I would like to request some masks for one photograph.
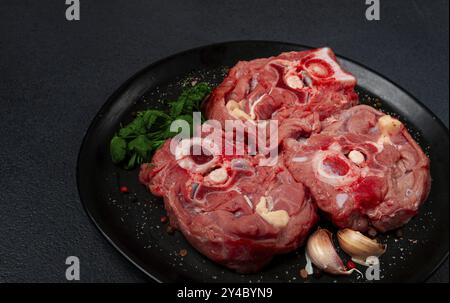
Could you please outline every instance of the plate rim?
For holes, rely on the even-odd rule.
[[[127,260],[147,276],[159,283],[171,282],[163,278],[157,276],[157,272],[152,272],[146,269],[130,256],[131,254],[127,248],[119,245],[105,232],[88,207],[82,193],[80,178],[80,164],[82,156],[86,148],[87,138],[102,117],[102,113],[113,103],[116,98],[130,86],[133,82],[152,68],[181,55],[202,50],[206,48],[210,48],[233,44],[256,43],[275,44],[307,49],[313,49],[317,47],[291,42],[287,42],[275,40],[250,40],[232,40],[202,45],[176,52],[152,62],[133,74],[112,93],[100,107],[84,133],[81,145],[80,145],[76,162],[76,181],[79,198],[83,208],[90,220],[99,232],[106,238],[107,242]],[[364,69],[374,74],[390,83],[399,89],[417,104],[434,119],[449,138],[449,128],[444,124],[442,120],[438,117],[423,103],[408,91],[394,81],[369,67],[345,56],[335,53],[337,58],[343,59]],[[423,282],[427,281],[442,265],[449,256],[448,250],[433,269],[428,274],[424,276]]]

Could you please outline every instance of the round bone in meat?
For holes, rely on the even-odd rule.
[[[210,170],[217,163],[218,159],[217,155],[221,152],[219,147],[211,140],[207,138],[202,138],[197,137],[189,139],[184,139],[179,142],[175,150],[175,160],[177,161],[179,166],[194,173],[204,173]],[[192,147],[197,146],[199,147],[198,155],[195,154],[196,150]],[[203,160],[201,161],[195,161],[197,155]]]
[[[154,193],[164,196],[164,202],[171,224],[182,232],[188,241],[198,250],[212,260],[240,272],[256,272],[269,262],[273,256],[295,250],[304,243],[306,238],[318,219],[315,206],[301,183],[295,181],[281,161],[274,167],[257,166],[258,159],[247,155],[236,157],[228,155],[217,155],[214,167],[208,170],[198,169],[193,173],[190,166],[177,165],[184,157],[177,159],[170,153],[169,140],[155,155],[152,160],[153,165],[143,165],[140,174],[140,179]],[[252,201],[256,202],[263,196],[264,203],[254,207]]]
[[[429,160],[401,122],[366,105],[360,105],[342,112],[325,121],[320,134],[314,134],[304,142],[300,143],[291,139],[287,143],[284,157],[287,167],[297,181],[302,182],[310,191],[319,208],[329,215],[335,225],[341,228],[347,227],[365,232],[371,225],[382,232],[400,227],[408,222],[418,211],[419,206],[424,202],[428,195],[430,186]],[[298,162],[299,158],[308,160]]]
[[[364,156],[360,151],[356,150],[352,150],[349,154],[348,156],[351,161],[357,165],[358,165],[362,164],[365,160]]]

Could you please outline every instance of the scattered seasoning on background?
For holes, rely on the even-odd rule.
[[[160,222],[164,224],[165,223],[168,221],[168,217],[166,216],[162,216],[161,215]]]
[[[168,225],[166,229],[166,232],[171,235],[174,234],[175,230],[171,225]]]
[[[348,259],[347,264],[348,269],[352,269],[356,268],[356,267],[355,263],[351,260],[349,260]]]
[[[371,238],[375,238],[377,234],[376,228],[375,230],[373,227],[370,227],[368,231],[368,234]]]
[[[308,273],[305,268],[303,268],[299,271],[299,274],[303,279],[307,279],[308,277]]]
[[[188,256],[187,255],[188,253],[186,249],[182,249],[179,251],[179,255],[182,257]]]
[[[121,186],[119,189],[120,192],[125,194],[130,192],[129,191],[129,190],[127,186]]]
[[[139,202],[138,201],[138,199],[136,194],[131,195],[129,197],[129,201],[133,203]]]
[[[320,279],[322,277],[323,273],[322,271],[316,268],[314,271],[314,276],[316,279]]]

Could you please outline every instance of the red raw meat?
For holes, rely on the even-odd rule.
[[[243,121],[278,120],[278,149],[281,153],[275,167],[261,166],[259,161],[268,155],[250,156],[248,152],[242,156],[226,155],[224,148],[198,138],[187,139],[187,147],[178,147],[173,155],[169,147],[174,140],[168,140],[153,156],[152,163],[141,165],[140,180],[155,195],[164,197],[164,203],[172,226],[180,230],[191,244],[210,259],[240,272],[257,272],[276,255],[294,250],[301,245],[318,219],[316,206],[340,228],[347,227],[362,231],[372,226],[382,232],[402,226],[414,216],[429,193],[430,185],[429,160],[408,132],[401,122],[368,106],[358,104],[358,97],[354,90],[356,79],[339,66],[333,53],[328,47],[309,51],[284,53],[275,57],[239,62],[210,96],[203,107],[208,119],[218,120],[223,127],[226,120]],[[203,155],[187,156],[181,153],[200,143],[207,147]],[[247,131],[248,139],[261,134]],[[224,131],[220,131],[218,137],[225,137]]]
[[[323,119],[340,110],[345,109],[357,104],[358,97],[354,90],[356,83],[355,77],[345,71],[340,67],[332,50],[328,48],[321,48],[307,51],[283,53],[275,57],[240,62],[230,70],[228,75],[221,84],[213,91],[204,108],[207,118],[217,120],[222,123],[226,120],[240,119],[245,120],[260,120],[288,118],[286,114],[294,111],[304,117],[307,114],[316,113],[318,118]]]
[[[347,227],[362,231],[367,230],[370,225],[383,232],[399,227],[408,222],[417,212],[419,207],[427,197],[430,187],[429,160],[408,132],[401,122],[368,106],[360,105],[342,112],[323,121],[321,133],[312,135],[309,139],[300,141],[289,139],[285,142],[286,164],[296,180],[308,187],[318,207],[330,217],[334,224],[341,228]]]
[[[209,258],[239,272],[256,272],[271,260],[274,255],[294,250],[302,244],[318,219],[316,209],[303,185],[295,180],[280,160],[276,167],[258,166],[258,157],[242,156],[227,156],[222,152],[213,156],[206,152],[201,156],[180,156],[177,151],[174,156],[170,150],[170,139],[155,154],[151,165],[145,164],[141,167],[140,179],[151,191],[155,195],[164,197],[164,203],[172,226],[180,230],[194,247]],[[189,144],[204,144],[193,138]]]

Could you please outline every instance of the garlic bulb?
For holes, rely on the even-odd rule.
[[[307,242],[306,248],[306,252],[313,264],[319,268],[324,271],[332,274],[343,275],[347,275],[352,273],[355,269],[347,270],[344,265],[341,259],[337,253],[334,247],[332,240],[332,233],[325,229],[319,229],[310,236]]]
[[[340,230],[337,232],[337,236],[339,244],[343,251],[344,251],[351,256],[353,261],[359,264],[367,266],[370,265],[365,261],[369,257],[378,257],[382,255],[386,250],[386,245],[381,244],[357,231],[352,230],[347,228],[347,229]]]

